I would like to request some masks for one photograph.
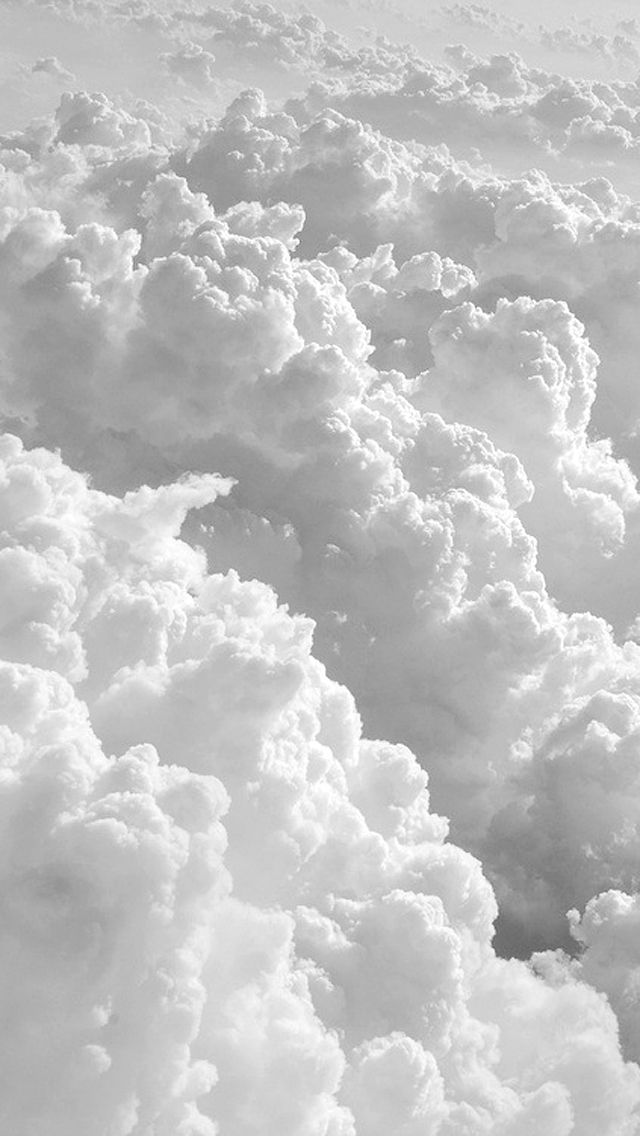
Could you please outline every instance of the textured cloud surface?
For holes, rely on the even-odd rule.
[[[2,628],[3,778],[2,996],[13,1040],[2,1061],[4,1120],[16,1132],[212,1133],[218,1129],[262,1133],[440,1132],[571,1132],[631,1132],[633,1110],[640,1099],[640,1073],[619,1058],[616,1020],[602,997],[570,975],[560,986],[535,976],[522,962],[498,960],[490,945],[495,899],[476,859],[446,841],[447,823],[429,811],[427,776],[404,745],[364,741],[353,700],[310,654],[311,623],[286,612],[266,585],[207,573],[202,554],[175,538],[188,508],[201,507],[230,486],[209,475],[116,498],[95,491],[47,450],[24,451],[15,436],[4,435],[2,445],[3,570],[19,579]]]
[[[640,286],[640,207],[633,197],[640,94],[625,70],[639,35],[621,8],[619,28],[545,29],[535,34],[548,52],[605,55],[619,75],[565,78],[514,53],[457,46],[433,62],[411,47],[331,30],[328,18],[245,1],[234,6],[52,6],[46,18],[69,23],[69,52],[33,55],[22,70],[60,102],[0,139],[0,600],[2,1006],[10,1040],[0,1057],[1,1118],[15,1136],[534,1136],[632,1136],[640,1131],[640,692],[638,299]],[[106,28],[156,54],[158,104],[78,88],[73,43]],[[486,36],[512,37],[517,19],[483,5],[452,5],[438,18]]]

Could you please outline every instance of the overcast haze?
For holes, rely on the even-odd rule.
[[[633,3],[404,3],[400,0],[319,0],[311,4],[150,0],[0,2],[0,918],[0,1136],[45,1136],[640,1136],[640,16]]]

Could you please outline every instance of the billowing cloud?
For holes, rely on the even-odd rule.
[[[593,54],[600,55],[605,59],[630,67],[637,67],[640,62],[640,54],[630,35],[621,33],[627,30],[632,32],[633,21],[624,22],[619,32],[611,37],[590,31],[585,31],[569,26],[551,29],[545,28],[541,30],[540,36],[542,44],[553,51],[583,53],[588,56]]]
[[[601,997],[573,978],[560,987],[515,961],[497,960],[489,944],[496,903],[475,859],[446,841],[447,823],[430,812],[426,775],[406,747],[363,740],[353,700],[310,654],[311,624],[286,612],[266,585],[207,573],[202,555],[176,537],[186,512],[230,488],[209,475],[116,498],[95,491],[47,450],[24,451],[15,437],[3,437],[0,493],[6,548],[26,550],[40,567],[41,597],[32,643],[4,638],[0,684],[3,707],[3,850],[2,996],[13,1044],[1,1063],[5,1113],[17,1132],[45,1125],[53,1132],[213,1131],[234,1122],[246,1133],[378,1132],[382,1123],[404,1131],[455,1132],[463,1122],[475,1130],[520,1134],[545,1122],[551,1133],[630,1131],[640,1094],[640,1073],[619,1059],[615,1018]],[[43,583],[63,559],[76,569],[76,602],[67,619],[83,645],[82,669],[53,654],[43,667],[42,638],[59,636],[59,600]]]
[[[458,2],[443,5],[442,14],[448,19],[462,26],[477,28],[501,35],[510,34],[521,34],[525,32],[525,26],[522,22],[515,20],[487,5],[475,2],[463,3]]]
[[[626,1051],[637,1061],[640,1054],[640,1037],[638,1023],[638,1009],[640,1001],[640,959],[638,949],[639,900],[637,894],[631,895],[611,889],[590,900],[582,916],[574,910],[569,914],[572,934],[583,949],[579,961],[570,964],[571,969],[579,976],[607,994],[618,1016],[622,1038]]]
[[[592,599],[595,582],[600,577],[602,589],[607,588],[610,560],[624,547],[627,517],[634,523],[639,504],[635,480],[628,466],[613,457],[608,440],[590,440],[587,432],[596,392],[598,359],[586,340],[582,328],[563,301],[536,301],[523,297],[512,303],[500,299],[493,314],[468,305],[445,312],[430,330],[435,365],[420,378],[419,404],[486,431],[503,449],[517,455],[536,489],[532,499],[520,512],[529,532],[537,538],[541,565],[553,592],[567,607],[578,607],[584,602],[580,577],[583,572],[588,599]]]
[[[355,694],[369,731],[408,743],[430,771],[436,798],[452,818],[455,834],[486,859],[522,939],[545,944],[563,936],[566,909],[586,902],[610,877],[592,878],[594,893],[547,876],[542,859],[531,865],[549,910],[543,920],[534,890],[520,894],[515,860],[503,851],[522,835],[546,792],[536,772],[562,710],[617,680],[632,682],[638,662],[633,644],[622,653],[604,624],[571,613],[571,604],[605,586],[611,562],[630,565],[638,494],[629,468],[588,433],[597,380],[597,359],[568,305],[561,301],[503,300],[491,314],[464,298],[483,291],[471,269],[436,252],[417,252],[404,260],[387,245],[362,258],[341,246],[305,259],[298,251],[310,218],[318,242],[319,190],[307,190],[303,204],[233,204],[221,215],[191,179],[215,196],[220,160],[224,179],[233,177],[220,143],[240,130],[255,166],[244,168],[236,149],[234,197],[262,182],[265,201],[296,177],[300,150],[307,164],[314,145],[325,164],[331,125],[346,178],[354,144],[371,153],[370,181],[352,185],[354,217],[378,179],[385,187],[372,193],[366,239],[384,226],[399,192],[428,198],[429,176],[399,149],[352,123],[323,114],[299,136],[293,118],[269,113],[257,93],[248,93],[190,157],[175,156],[187,177],[178,176],[144,138],[144,122],[109,110],[102,101],[70,101],[59,119],[80,134],[134,155],[145,184],[136,212],[113,189],[113,199],[133,228],[83,222],[35,208],[16,214],[5,242],[9,304],[7,412],[31,422],[24,436],[63,445],[66,455],[115,489],[193,469],[219,469],[238,480],[230,499],[212,507],[194,539],[206,545],[213,565],[269,581],[294,608],[315,617],[318,655]],[[570,839],[578,856],[585,834],[576,828]],[[247,140],[266,146],[262,164]],[[566,611],[556,608],[540,569]],[[521,817],[507,838],[505,817]],[[381,158],[394,178],[379,178]],[[461,184],[454,176],[449,196],[455,200]]]
[[[206,87],[214,81],[216,73],[215,56],[198,44],[188,43],[173,52],[163,53],[159,59],[169,74],[198,87]]]
[[[4,1070],[12,1132],[212,1135],[233,1129],[249,1136],[481,1135],[633,1136],[640,1097],[636,1032],[640,658],[636,566],[639,547],[637,345],[639,207],[622,192],[638,140],[635,84],[565,79],[505,51],[487,58],[454,48],[445,67],[382,41],[356,49],[311,15],[286,16],[270,5],[228,8],[161,13],[164,70],[204,92],[251,56],[290,96],[277,107],[255,86],[241,92],[218,120],[190,121],[180,135],[161,107],[84,92],[63,94],[57,112],[3,138],[0,190],[0,406],[5,430],[0,456],[0,686],[5,708],[3,993],[16,1037]],[[135,4],[117,16],[142,34],[154,12]]]

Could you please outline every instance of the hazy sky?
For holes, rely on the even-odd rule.
[[[640,16],[622,0],[611,5],[351,0],[311,4],[63,0],[5,3],[0,8],[0,963],[0,1134],[33,1136],[640,1136],[640,319]]]

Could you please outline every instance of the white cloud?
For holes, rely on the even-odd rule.
[[[60,61],[56,56],[48,56],[37,59],[32,69],[33,73],[42,73],[53,77],[66,83],[70,83],[75,82],[75,77]]]
[[[495,34],[504,35],[516,35],[524,33],[525,25],[518,21],[514,21],[504,14],[484,4],[470,2],[472,3],[454,3],[443,6],[442,13],[444,17],[460,25],[490,31]]]
[[[613,61],[626,67],[637,67],[640,62],[640,53],[628,34],[617,34],[609,36],[568,26],[553,29],[541,28],[540,37],[543,46],[554,51],[583,53],[588,56],[593,54],[600,55],[606,60]],[[632,33],[633,21],[623,22],[622,31],[627,29]]]
[[[485,60],[463,49],[450,54],[456,68],[431,65],[382,42],[353,52],[314,19],[247,4],[177,22],[216,29],[210,46],[172,44],[163,64],[205,86],[253,53],[269,73],[309,70],[310,89],[276,110],[256,87],[237,96],[219,122],[192,123],[175,144],[161,107],[116,105],[105,94],[64,94],[57,113],[4,139],[0,224],[0,393],[4,418],[36,450],[4,437],[0,486],[0,650],[6,710],[6,922],[4,995],[18,1024],[10,1123],[50,1131],[213,1135],[216,1128],[266,1136],[364,1136],[472,1133],[630,1136],[637,1124],[639,1074],[619,1054],[637,1055],[637,744],[640,685],[636,577],[638,539],[636,346],[638,207],[595,171],[636,152],[636,105],[631,84],[565,80],[505,52]],[[496,908],[489,875],[500,906],[500,949],[551,948],[530,965],[495,955],[490,944]],[[42,1094],[25,1078],[41,1013],[47,1024],[35,1054]],[[580,180],[557,185],[541,170],[520,176],[527,159]],[[149,35],[145,6],[120,13]],[[571,936],[585,947],[576,961],[561,955]],[[427,786],[453,827],[430,810]]]
[[[308,221],[298,205],[234,206],[222,217],[185,179],[167,172],[152,180],[153,165],[143,150],[142,175],[147,181],[131,231],[94,223],[67,230],[55,213],[32,210],[16,216],[4,244],[10,321],[8,409],[36,420],[30,436],[61,444],[74,462],[90,467],[101,483],[121,488],[190,468],[221,469],[239,481],[229,501],[202,515],[221,530],[220,542],[194,530],[217,565],[270,581],[294,608],[315,616],[317,651],[356,695],[369,730],[408,742],[431,771],[434,788],[466,843],[489,858],[505,903],[526,939],[562,935],[565,909],[591,898],[576,882],[566,893],[549,880],[549,918],[541,923],[537,898],[520,898],[495,834],[522,793],[520,771],[532,777],[561,709],[625,672],[624,657],[599,621],[562,616],[546,593],[541,565],[562,601],[607,580],[611,553],[626,549],[627,520],[637,512],[635,483],[628,469],[587,434],[596,381],[596,361],[579,324],[562,302],[502,301],[492,316],[462,299],[478,290],[472,271],[437,253],[418,253],[397,264],[388,245],[365,259],[338,246],[318,258],[302,259],[295,246]],[[400,192],[411,216],[412,173],[425,195],[427,178],[402,151],[353,123],[323,115],[304,132],[304,157],[338,155],[346,174],[354,143],[371,156],[370,180],[384,180],[384,194],[372,194],[369,230],[385,225]],[[292,166],[295,125],[286,115],[272,116],[273,133],[250,123],[270,118],[253,92],[238,102],[221,129],[255,134],[280,171]],[[113,112],[102,116],[98,137],[111,130],[117,147],[140,148],[139,127]],[[454,202],[461,183],[446,165],[440,176]],[[305,197],[313,221],[322,205],[315,189]],[[488,218],[498,226],[500,211],[488,198]],[[253,168],[279,186],[267,164]],[[189,176],[199,166],[178,156]],[[569,662],[578,642],[580,663]]]
[[[640,1036],[638,1018],[638,1007],[640,1000],[640,956],[638,950],[639,897],[611,890],[590,900],[582,916],[575,910],[570,912],[571,932],[584,949],[578,960],[571,965],[578,977],[585,979],[608,996],[619,1018],[622,1040],[626,1051],[637,1061],[640,1054]]]
[[[43,573],[61,556],[75,561],[80,599],[73,622],[85,648],[86,676],[76,676],[78,696],[58,671],[16,659],[9,643],[0,672],[5,770],[1,792],[3,854],[2,995],[14,1039],[1,1070],[11,1089],[3,1107],[15,1130],[47,1124],[49,1131],[94,1133],[153,1125],[157,1132],[195,1131],[207,1134],[236,1121],[246,1133],[377,1132],[383,1122],[399,1131],[455,1131],[461,1123],[516,1136],[545,1121],[550,1132],[568,1134],[572,1117],[585,1133],[625,1131],[640,1096],[640,1073],[620,1061],[613,1015],[596,993],[576,982],[558,989],[517,962],[498,961],[489,944],[495,902],[477,861],[445,840],[447,823],[430,813],[425,774],[405,747],[363,741],[353,700],[310,655],[310,621],[288,615],[265,585],[207,573],[201,556],[176,538],[185,512],[229,488],[210,476],[114,499],[94,490],[47,451],[24,452],[15,438],[3,437],[0,498],[9,532],[41,556]],[[57,599],[52,595],[41,611],[41,625],[57,626]]]
[[[595,578],[606,588],[610,560],[624,545],[627,517],[634,519],[639,506],[635,479],[627,465],[613,457],[609,442],[589,440],[588,429],[596,391],[598,359],[583,335],[584,330],[563,302],[522,297],[512,303],[499,299],[494,313],[488,314],[468,304],[444,313],[430,330],[435,365],[419,379],[418,405],[483,430],[503,449],[518,456],[535,488],[534,497],[521,509],[522,520],[538,543],[541,567],[553,592],[566,608],[579,608],[586,590],[590,599]]]
[[[215,81],[216,71],[215,55],[207,51],[199,44],[188,43],[173,52],[163,53],[160,57],[160,61],[170,75],[174,76],[198,87],[205,87]]]

